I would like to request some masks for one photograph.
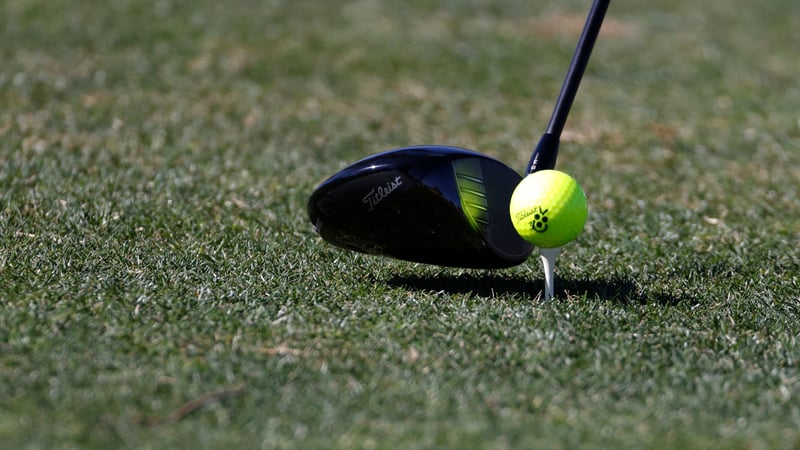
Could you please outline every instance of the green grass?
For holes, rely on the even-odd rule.
[[[580,180],[591,203],[587,228],[559,259],[557,301],[537,304],[543,281],[537,259],[509,270],[490,272],[432,267],[343,252],[320,241],[305,215],[305,202],[316,184],[348,163],[381,150],[410,144],[439,143],[478,149],[521,169],[547,121],[589,2],[489,1],[132,1],[0,0],[0,447],[17,449],[120,448],[653,448],[800,449],[800,87],[797,83],[800,5],[795,0],[614,2],[565,132],[558,166]]]

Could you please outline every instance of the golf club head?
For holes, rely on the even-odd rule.
[[[511,194],[521,179],[519,174],[501,162],[480,153],[460,148],[443,146],[414,146],[387,151],[363,159],[342,170],[321,184],[311,195],[307,208],[310,219],[323,239],[339,247],[369,254],[383,255],[414,262],[455,267],[496,269],[514,266],[526,261],[533,247],[521,238],[512,225],[508,211]]]

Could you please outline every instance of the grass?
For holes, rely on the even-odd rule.
[[[559,166],[581,181],[590,200],[590,219],[584,232],[559,258],[558,300],[542,306],[534,300],[543,287],[537,259],[512,269],[490,272],[432,267],[342,252],[319,240],[305,216],[305,202],[316,184],[348,163],[383,149],[411,144],[438,143],[474,148],[521,168],[547,120],[585,14],[588,2],[267,1],[0,1],[0,383],[0,446],[7,448],[657,448],[800,449],[800,254],[800,115],[797,1],[670,1],[613,3],[564,136]]]

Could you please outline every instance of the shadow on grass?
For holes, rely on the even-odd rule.
[[[389,285],[406,289],[437,293],[442,292],[450,294],[473,294],[484,297],[492,297],[500,295],[520,295],[535,298],[543,296],[544,284],[543,280],[531,280],[518,277],[511,277],[493,274],[466,274],[456,275],[439,274],[426,276],[418,275],[395,275],[385,281]],[[672,306],[681,303],[684,299],[671,294],[642,292],[633,281],[623,278],[601,279],[601,280],[557,278],[555,292],[556,298],[566,298],[572,296],[581,296],[617,302],[623,304],[638,304],[655,303]]]

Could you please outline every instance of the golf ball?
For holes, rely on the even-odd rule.
[[[528,175],[515,188],[510,201],[510,216],[515,229],[523,239],[540,248],[554,248],[559,247],[575,239],[584,227],[588,212],[586,197],[582,189],[575,179],[563,172],[555,170],[541,170]]]

